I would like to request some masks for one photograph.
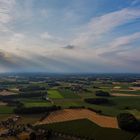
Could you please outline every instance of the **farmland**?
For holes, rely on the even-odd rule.
[[[63,121],[72,123],[72,128],[78,129],[74,124],[78,123],[82,123],[92,130],[86,135],[91,135],[91,139],[92,137],[91,131],[95,131],[92,135],[97,137],[96,138],[100,140],[100,133],[107,137],[109,132],[117,138],[117,136],[121,137],[120,140],[131,139],[135,134],[133,133],[125,132],[118,129],[117,119],[116,118],[118,114],[123,113],[130,113],[134,115],[137,119],[140,119],[140,92],[139,88],[140,80],[140,75],[105,75],[101,74],[93,75],[53,75],[39,74],[35,76],[23,74],[19,75],[1,75],[0,79],[0,121],[3,121],[9,118],[13,118],[15,116],[19,116],[20,119],[15,123],[18,125],[25,125],[29,124],[34,125],[43,125],[55,129],[61,129],[61,122],[63,125]],[[83,132],[77,132],[77,136],[82,133],[85,135]],[[99,130],[96,134],[95,128]],[[80,119],[80,120],[76,122],[73,120],[77,120]],[[63,132],[67,133],[68,129]],[[105,103],[101,102],[103,101],[108,101]],[[79,121],[84,118],[84,121]],[[89,123],[92,128],[90,128]],[[54,138],[58,136],[53,136]]]
[[[106,128],[101,127],[90,121],[86,119],[82,119],[78,120],[70,121],[56,123],[45,125],[39,125],[38,127],[44,128],[46,129],[50,129],[54,131],[59,132],[70,135],[80,137],[86,137],[90,139],[103,140],[105,139],[110,140],[126,140],[130,140],[135,137],[135,134],[122,131],[118,129]]]
[[[49,98],[54,99],[60,99],[64,97],[62,96],[60,92],[59,94],[59,91],[55,90],[49,90],[48,93]]]
[[[109,117],[101,115],[99,115],[92,111],[85,109],[66,109],[62,110],[53,112],[43,120],[38,124],[48,124],[56,122],[60,122],[72,120],[82,119],[84,118],[88,119],[93,122],[99,125],[99,126],[113,128],[118,128],[117,121],[115,117]]]

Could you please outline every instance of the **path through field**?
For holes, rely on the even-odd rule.
[[[18,94],[18,93],[5,90],[4,90],[0,92],[0,95],[5,96],[11,95],[15,95]]]
[[[47,124],[56,122],[60,122],[79,119],[84,119],[86,118],[99,125],[99,126],[111,128],[118,128],[117,119],[114,117],[110,117],[97,114],[94,112],[87,109],[66,109],[62,110],[52,112],[48,117],[46,117],[43,121],[36,123],[39,124]]]
[[[140,98],[140,95],[134,94],[130,94],[118,93],[114,93],[110,95],[116,96],[120,96],[131,97],[135,97],[139,96]]]

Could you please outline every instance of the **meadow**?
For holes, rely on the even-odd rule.
[[[117,140],[133,140],[136,136],[136,134],[131,133],[127,132],[117,129],[109,128],[105,128],[101,127],[90,121],[86,119],[79,119],[81,120],[76,120],[63,122],[55,123],[44,125],[35,126],[38,128],[42,128],[54,131],[55,132],[59,132],[63,134],[65,134],[82,138],[94,139],[99,140]]]

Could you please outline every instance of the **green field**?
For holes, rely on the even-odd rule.
[[[59,89],[59,90],[61,94],[64,98],[72,99],[76,99],[81,97],[76,93],[75,93],[69,89]]]
[[[50,89],[52,90],[48,90],[48,94],[49,98],[54,99],[64,99],[62,98],[71,99],[76,99],[80,97],[75,93],[74,93],[69,90],[62,90],[60,91],[56,89]]]
[[[13,107],[7,106],[0,106],[0,114],[12,114],[13,112]]]
[[[132,133],[126,132],[119,129],[105,128],[100,127],[92,122],[86,119],[80,119],[82,120],[77,120],[64,122],[56,123],[45,125],[37,126],[39,129],[39,127],[47,129],[50,129],[54,131],[54,132],[58,132],[63,133],[65,134],[74,136],[84,138],[84,137],[86,138],[100,140],[132,140],[136,135]]]
[[[116,107],[120,109],[124,109],[124,107],[130,107],[130,109],[136,109],[140,110],[140,103],[139,105],[140,101],[140,97],[112,97],[111,99],[115,104]]]
[[[60,92],[54,89],[50,89],[52,90],[48,90],[48,94],[49,98],[54,99],[62,99],[63,97]]]
[[[82,102],[78,101],[62,100],[64,101],[60,100],[62,101],[56,101],[55,99],[54,103],[55,105],[60,106],[63,108],[67,108],[71,106],[82,106]]]
[[[113,93],[118,93],[129,94],[133,94],[140,95],[140,91],[136,90],[137,91],[126,91],[116,90],[118,91],[113,91]]]
[[[25,101],[21,102],[23,103],[25,107],[38,107],[51,106],[53,104],[51,102],[45,101],[41,101],[37,100],[39,101],[33,100],[35,101],[30,100],[32,101]]]

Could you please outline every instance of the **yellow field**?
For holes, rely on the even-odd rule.
[[[99,126],[111,128],[118,128],[117,119],[114,117],[110,117],[97,114],[94,112],[87,109],[65,109],[63,110],[55,111],[53,112],[42,121],[41,122],[37,122],[37,124],[46,124],[58,122],[68,121],[70,120],[83,119],[85,118],[90,120],[95,123],[99,125]]]

